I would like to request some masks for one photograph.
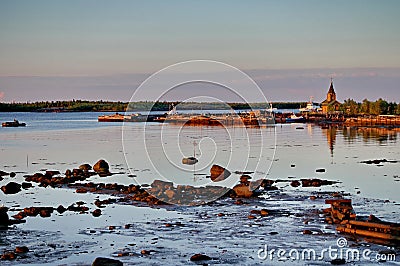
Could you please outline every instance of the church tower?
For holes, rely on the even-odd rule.
[[[336,101],[336,94],[334,90],[333,83],[333,79],[331,78],[330,88],[329,89],[327,95],[327,101],[329,102]]]
[[[336,100],[336,93],[334,89],[333,83],[333,79],[331,77],[331,81],[329,89],[327,95],[326,99],[321,103],[322,111],[324,113],[328,113],[332,111],[338,111],[340,107],[341,103]]]

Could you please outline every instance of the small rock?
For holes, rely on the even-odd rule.
[[[261,211],[259,210],[251,210],[250,212],[251,214],[255,214],[260,215],[261,213]]]
[[[197,254],[193,255],[190,259],[192,261],[200,261],[207,260],[211,260],[211,257],[208,256],[204,254]]]
[[[69,177],[73,174],[72,173],[70,169],[67,169],[65,173],[66,178],[67,177]]]
[[[65,212],[67,210],[64,206],[60,205],[59,205],[56,210],[57,210],[57,212],[61,214]]]
[[[263,217],[268,215],[269,214],[268,210],[264,209],[261,209],[260,213],[261,217],[262,215]]]
[[[86,193],[89,191],[85,188],[78,188],[77,190],[76,188],[76,193]]]
[[[311,235],[312,233],[312,231],[307,229],[305,229],[304,231],[303,229],[303,234],[307,235]]]
[[[242,175],[240,178],[240,183],[242,184],[249,185],[249,179],[251,179],[251,177],[247,175]]]
[[[253,215],[248,215],[247,218],[250,219],[254,219],[257,218]]]
[[[316,200],[316,196],[313,195],[309,197],[311,201],[312,200]]]
[[[27,189],[32,187],[33,185],[31,184],[33,183],[23,182],[21,186],[22,186],[23,189]]]
[[[298,181],[296,180],[293,181],[289,184],[293,187],[298,187],[302,184]]]
[[[16,176],[16,173],[15,172],[11,172],[10,174],[10,178],[11,176],[12,178]]]
[[[317,171],[315,172],[320,173],[324,173],[326,170],[322,168],[320,168],[315,170]]]
[[[83,164],[79,166],[79,169],[85,172],[87,172],[91,170],[93,168],[88,164]]]
[[[1,260],[12,260],[16,259],[16,254],[13,252],[6,252],[1,256]]]
[[[100,209],[95,209],[92,213],[93,216],[96,217],[102,216],[100,215],[102,214]]]
[[[13,182],[10,182],[6,185],[1,187],[1,191],[2,190],[4,194],[15,194],[21,191],[21,185],[17,183]]]
[[[60,172],[56,170],[51,170],[53,171],[46,171],[45,175],[48,176],[53,177],[55,175],[59,175],[60,173]]]
[[[44,218],[46,217],[50,217],[53,211],[54,210],[50,209],[46,208],[47,209],[41,209],[40,212],[40,216]]]
[[[341,258],[335,258],[337,259],[333,259],[331,262],[332,265],[342,265],[346,263],[345,259]]]
[[[150,255],[150,251],[148,250],[141,250],[141,254],[144,255]]]
[[[116,227],[111,225],[111,226],[108,227],[109,230],[115,230]]]
[[[24,246],[17,246],[15,249],[15,253],[25,253],[29,252],[29,251],[28,247]]]
[[[218,217],[222,217],[226,215],[223,213],[218,213],[217,215]]]
[[[244,204],[243,200],[239,199],[235,201],[234,204],[237,205],[243,205]]]
[[[92,266],[123,266],[123,263],[121,261],[113,259],[107,258],[99,257],[97,258],[96,258],[92,264]]]
[[[3,176],[9,175],[10,174],[1,170],[0,171],[0,177]]]
[[[7,213],[8,212],[8,208],[6,207],[0,207],[0,228],[7,228],[9,224],[9,217]]]

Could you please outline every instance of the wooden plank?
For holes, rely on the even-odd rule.
[[[329,199],[325,200],[326,205],[327,204],[331,204],[336,202],[339,203],[351,203],[351,199]]]
[[[395,226],[388,224],[384,224],[371,222],[361,221],[351,220],[350,219],[349,224],[357,226],[360,226],[374,228],[387,229],[399,231],[400,229],[400,227],[395,225]]]
[[[400,241],[400,236],[396,236],[389,234],[371,231],[366,230],[356,229],[338,226],[337,229],[337,231],[346,233],[358,235],[368,237],[383,239],[393,241]]]

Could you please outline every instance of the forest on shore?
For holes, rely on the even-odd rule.
[[[103,112],[110,111],[114,112],[137,111],[168,111],[175,107],[179,110],[226,110],[231,108],[236,110],[251,109],[264,109],[270,107],[268,103],[251,103],[250,105],[246,103],[233,103],[211,102],[184,102],[174,101],[176,102],[158,101],[155,102],[151,101],[129,102],[94,101],[78,100],[73,100],[69,101],[52,101],[17,103],[0,103],[0,112],[40,112],[63,111],[88,112]],[[274,102],[272,107],[280,109],[295,109],[305,105],[305,102],[286,102],[276,103]]]
[[[266,109],[270,108],[270,103],[233,103],[211,102],[181,102],[157,101],[123,102],[103,101],[72,100],[68,101],[47,101],[35,102],[13,103],[0,103],[0,112],[122,112],[157,111],[168,111],[175,107],[179,110],[226,110],[231,108],[235,110],[254,109]],[[375,101],[370,101],[365,99],[361,102],[357,102],[352,99],[347,99],[341,104],[340,111],[349,116],[360,115],[400,115],[400,103],[392,102],[388,102],[380,98]],[[306,106],[307,102],[272,102],[273,107],[279,109],[296,109]]]

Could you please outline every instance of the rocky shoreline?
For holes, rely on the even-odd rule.
[[[6,232],[10,226],[24,222],[32,217],[50,218],[55,214],[73,213],[90,215],[96,218],[101,217],[106,206],[114,204],[121,205],[132,205],[140,207],[163,208],[177,210],[195,208],[206,208],[208,212],[195,214],[194,224],[202,220],[211,220],[215,223],[222,219],[233,221],[239,218],[240,223],[251,225],[250,227],[259,227],[270,220],[279,220],[288,217],[295,219],[297,224],[300,219],[303,228],[299,228],[299,233],[303,235],[327,235],[322,230],[307,226],[311,224],[322,229],[325,223],[322,208],[317,207],[319,201],[320,206],[325,199],[335,198],[340,199],[345,195],[341,192],[335,191],[323,193],[307,192],[312,194],[307,196],[303,195],[300,199],[288,195],[284,196],[282,189],[277,188],[278,184],[284,184],[294,189],[299,188],[319,188],[323,186],[331,186],[337,183],[336,181],[323,180],[315,178],[292,180],[263,180],[251,181],[250,173],[241,175],[239,182],[232,189],[217,185],[219,181],[226,179],[231,173],[227,170],[220,166],[211,167],[210,179],[217,184],[215,186],[197,187],[186,185],[175,185],[171,182],[160,180],[154,180],[149,186],[129,185],[102,182],[98,183],[84,181],[95,175],[105,178],[114,174],[110,171],[108,163],[104,160],[100,160],[92,167],[88,164],[82,164],[77,169],[68,170],[63,174],[56,170],[24,176],[25,181],[20,184],[11,180],[1,188],[5,195],[17,194],[22,190],[30,190],[36,183],[37,187],[74,190],[77,195],[88,194],[109,195],[107,199],[97,199],[93,202],[94,208],[89,207],[84,201],[78,201],[68,206],[32,206],[21,209],[4,207],[0,207],[0,228]],[[281,207],[263,208],[260,202],[265,200],[266,192],[280,191],[283,193],[274,195],[275,200],[306,202],[312,209],[292,211],[290,208],[286,210]],[[30,250],[36,248],[28,246],[17,246],[12,249],[7,248],[2,251],[1,261],[16,261],[33,259]],[[141,258],[147,258],[161,251],[146,248],[140,251],[122,250],[110,255],[114,257]],[[216,263],[233,261],[221,256],[215,256],[211,254],[195,253],[186,258],[192,262]],[[157,225],[162,230],[184,230],[193,226],[190,220],[184,223],[177,221],[170,221]],[[126,224],[122,226],[110,225],[107,229],[110,233],[116,231],[122,235],[137,230],[137,226]],[[114,259],[99,257],[93,261],[93,265],[122,265],[121,261]],[[1,172],[3,178],[14,178],[16,174]],[[90,229],[85,234],[96,234],[100,229]],[[225,207],[231,208],[239,212],[227,213]],[[269,231],[271,237],[281,233],[278,231]],[[15,214],[9,215],[10,211]]]

